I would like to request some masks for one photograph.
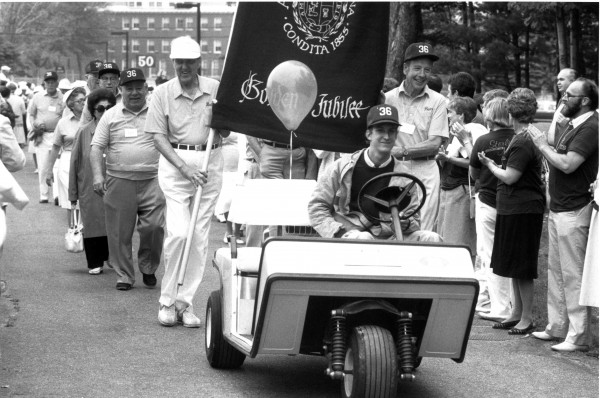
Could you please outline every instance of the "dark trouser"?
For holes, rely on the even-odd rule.
[[[107,261],[109,257],[109,252],[107,236],[98,236],[100,237],[95,237],[85,238],[84,236],[83,242],[88,268],[91,269],[103,266],[104,261]]]
[[[146,180],[129,180],[107,176],[107,190],[104,197],[106,226],[111,263],[118,276],[118,282],[134,284],[135,278],[135,272],[133,267],[132,248],[132,238],[137,219],[137,228],[140,238],[138,254],[138,269],[145,274],[154,274],[159,265],[162,252],[165,220],[164,216],[165,198],[158,184],[158,179],[154,178]]]

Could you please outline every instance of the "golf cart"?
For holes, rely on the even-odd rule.
[[[306,206],[317,182],[308,180],[251,180],[244,186],[237,186],[228,219],[234,222],[255,225],[278,225],[278,236],[268,238],[261,247],[236,247],[235,238],[230,239],[230,247],[217,250],[212,263],[220,275],[220,289],[211,292],[206,309],[205,338],[207,360],[213,368],[228,369],[241,367],[246,357],[268,354],[291,355],[325,355],[329,362],[324,374],[341,382],[341,396],[346,397],[396,397],[398,381],[412,381],[423,357],[441,357],[460,362],[464,359],[479,287],[474,274],[469,249],[461,246],[380,240],[327,239],[314,236],[294,236],[286,226],[310,226]],[[413,195],[420,195],[420,208],[426,195],[419,179],[405,174],[389,173],[410,180],[410,184],[370,196],[365,189],[370,181],[361,190],[360,203],[372,201],[382,213],[390,213],[398,231],[401,218],[411,216],[403,213]],[[368,218],[377,219],[378,215],[372,214]]]

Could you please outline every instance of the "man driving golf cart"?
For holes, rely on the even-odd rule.
[[[398,174],[400,169],[399,162],[391,154],[398,132],[399,121],[397,108],[390,105],[376,105],[369,110],[367,117],[367,129],[365,133],[369,146],[350,155],[340,158],[321,175],[308,205],[309,216],[312,227],[323,237],[329,238],[370,239],[388,239],[397,238],[393,220],[390,214],[390,207],[394,207],[398,210],[402,237],[407,241],[418,241],[441,242],[441,238],[437,233],[420,230],[419,202],[423,203],[425,194],[423,184],[415,178],[406,174]]]

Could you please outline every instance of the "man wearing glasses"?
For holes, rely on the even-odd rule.
[[[557,133],[553,145],[545,134],[530,124],[528,131],[535,144],[548,162],[550,171],[549,178],[550,210],[548,220],[549,247],[548,262],[548,324],[544,331],[532,333],[534,337],[543,340],[565,339],[562,343],[551,346],[552,350],[563,352],[584,351],[589,348],[590,338],[590,308],[579,304],[585,254],[593,205],[589,187],[596,177],[598,169],[598,89],[595,83],[588,79],[580,78],[569,85],[565,92],[561,114],[570,120],[565,130]]]
[[[121,94],[119,91],[119,76],[120,72],[116,63],[112,62],[107,62],[102,64],[98,72],[98,87],[112,90],[116,97],[117,103],[121,103]],[[92,120],[92,116],[90,113],[86,102],[79,124],[79,129]],[[88,87],[90,83],[90,79],[88,77]],[[97,61],[92,61],[93,63]]]
[[[138,267],[143,276],[144,285],[152,288],[158,283],[154,274],[160,263],[162,251],[165,200],[157,179],[159,154],[150,135],[144,134],[144,127],[148,110],[146,101],[147,87],[143,71],[136,67],[122,71],[120,79],[122,102],[107,110],[98,123],[91,144],[90,160],[93,176],[93,187],[96,194],[104,197],[106,228],[111,263],[118,276],[116,289],[124,291],[131,289],[135,281],[135,274],[132,256],[132,238],[136,225],[140,236],[138,255]],[[102,156],[106,149],[106,181],[103,175],[102,164]],[[101,112],[99,106],[95,110]]]
[[[577,73],[574,69],[566,68],[561,70],[557,76],[557,86],[560,98],[548,132],[548,141],[550,145],[554,145],[555,135],[559,134],[565,130],[569,122],[569,119],[563,115],[561,111],[564,105],[563,99],[566,92],[571,83],[577,78]]]

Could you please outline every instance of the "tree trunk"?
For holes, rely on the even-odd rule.
[[[567,37],[565,23],[565,13],[562,5],[558,4],[556,6],[556,20],[557,40],[558,48],[559,66],[559,70],[569,67],[568,62],[568,58]]]
[[[521,51],[519,45],[519,35],[516,33],[512,33],[512,43],[514,47],[514,60],[513,65],[515,76],[515,83],[516,87],[521,87]]]
[[[420,3],[408,3],[392,2],[390,5],[390,29],[389,34],[388,57],[386,71],[386,76],[392,77],[401,82],[403,78],[403,61],[404,53],[409,44],[417,42],[422,35],[423,28]]]
[[[524,63],[524,83],[525,87],[530,88],[530,26],[528,23],[525,28],[525,44],[524,49],[525,53],[524,58],[525,56]]]
[[[583,64],[582,66],[580,49],[581,31],[580,16],[578,8],[573,8],[570,12],[570,67],[576,70],[581,74],[585,74],[585,69]]]

